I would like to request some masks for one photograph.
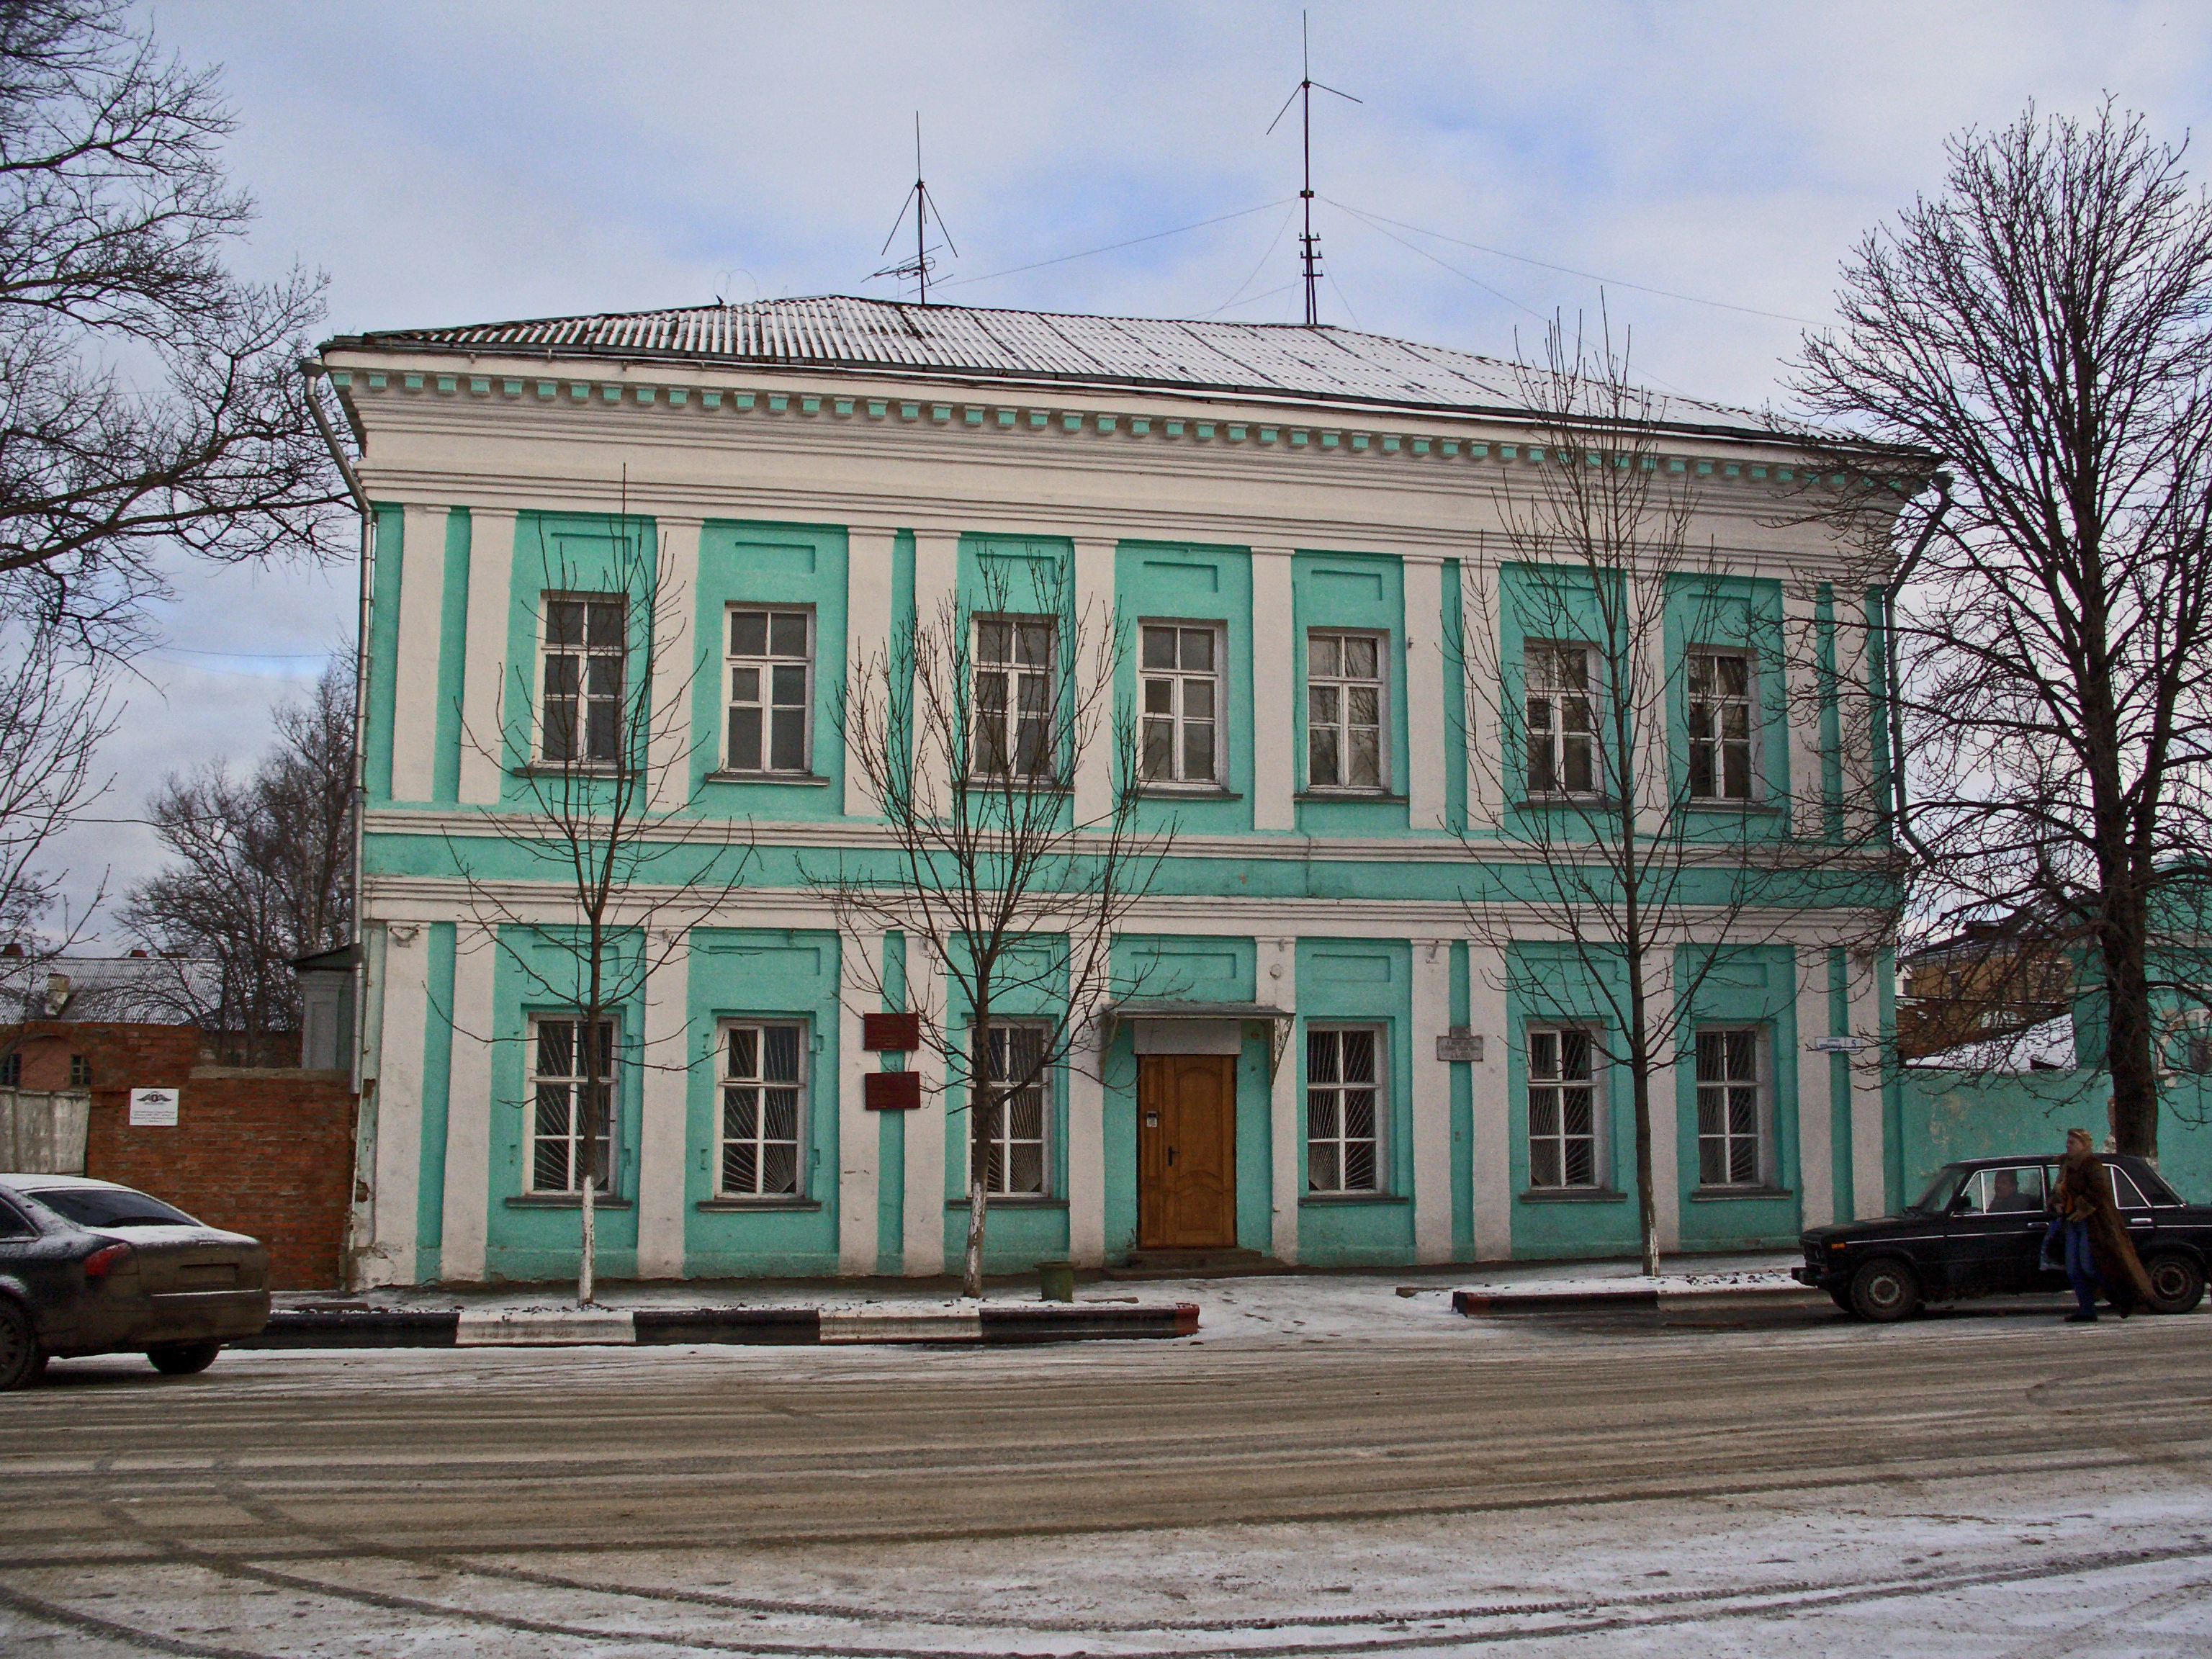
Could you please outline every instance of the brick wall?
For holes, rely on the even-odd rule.
[[[342,1283],[342,1249],[353,1172],[354,1102],[346,1073],[186,1066],[179,1075],[159,1075],[149,1051],[141,1075],[94,1073],[85,1173],[152,1193],[210,1224],[250,1234],[269,1247],[272,1289],[331,1290]],[[179,1086],[179,1124],[175,1128],[131,1127],[127,1121],[130,1087]]]

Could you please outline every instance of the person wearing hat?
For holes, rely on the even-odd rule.
[[[2066,1316],[2068,1322],[2095,1322],[2095,1296],[2100,1279],[2108,1297],[2124,1318],[2150,1297],[2150,1286],[2117,1208],[2110,1174],[2085,1129],[2075,1128],[2067,1131],[2066,1150],[2051,1199],[2063,1231],[2065,1269],[2077,1300],[2077,1310]]]

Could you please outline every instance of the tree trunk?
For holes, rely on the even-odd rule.
[[[2154,1160],[2157,1156],[2158,1091],[2142,930],[2128,925],[2136,918],[2108,915],[2104,939],[2106,1042],[2106,1065],[2112,1085],[2111,1127],[2117,1152]]]
[[[1649,1053],[1646,1048],[1641,988],[1633,994],[1632,1054],[1633,1112],[1642,1272],[1655,1278],[1660,1270],[1656,1209],[1653,1182],[1653,1141]]]
[[[581,1182],[580,1242],[578,1301],[580,1308],[591,1306],[594,1298],[595,1233],[595,1213],[593,1198],[597,1183],[596,1176],[587,1169]]]
[[[985,1233],[987,1195],[980,1152],[971,1154],[975,1163],[969,1187],[969,1215],[963,1273],[963,1296],[979,1299],[982,1295],[982,1249]]]

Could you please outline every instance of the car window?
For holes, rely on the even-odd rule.
[[[1948,1165],[1938,1171],[1919,1200],[1906,1208],[1923,1212],[1941,1212],[1947,1206],[1961,1172],[1959,1165]]]
[[[0,1198],[0,1238],[15,1238],[38,1236],[39,1230],[11,1204]]]
[[[2136,1186],[2152,1206],[2180,1206],[2184,1201],[2155,1170],[2145,1170],[2129,1172]]]
[[[38,1202],[79,1225],[99,1228],[198,1224],[193,1218],[150,1196],[125,1188],[74,1188],[32,1190],[30,1194]]]
[[[2115,1205],[2122,1209],[2149,1207],[2130,1174],[2116,1165],[2107,1164],[2106,1167],[2111,1179]]]
[[[1968,1179],[1954,1213],[1991,1214],[2041,1211],[2045,1207],[2044,1170],[2040,1164],[1980,1170]]]

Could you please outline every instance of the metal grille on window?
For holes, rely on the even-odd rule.
[[[991,1195],[1041,1195],[1047,1191],[1045,1161],[1047,1100],[1046,1032],[1033,1026],[1000,1026],[990,1030],[988,1048],[992,1086],[980,1130],[986,1154],[985,1191]]]
[[[1698,1030],[1695,1038],[1700,1183],[1708,1187],[1757,1185],[1761,1179],[1760,1099],[1758,1033],[1750,1030]]]
[[[1048,778],[1054,775],[1055,760],[1052,729],[1051,655],[1052,624],[1046,618],[978,618],[975,626],[971,770],[979,775]]]
[[[623,599],[548,597],[545,601],[541,757],[548,763],[611,764],[620,762],[624,664]]]
[[[605,1021],[597,1027],[595,1082],[586,1082],[582,1039],[586,1023],[573,1019],[544,1018],[533,1021],[532,1091],[533,1102],[530,1190],[538,1193],[579,1192],[584,1164],[587,1101],[597,1108],[589,1165],[600,1191],[608,1191],[613,1106],[614,1024]]]
[[[1384,782],[1382,735],[1383,641],[1376,635],[1316,632],[1309,635],[1308,660],[1309,787],[1319,787],[1381,788]]]
[[[720,1192],[732,1196],[797,1195],[799,1190],[799,1142],[804,1085],[801,1070],[805,1048],[803,1027],[793,1024],[730,1025],[726,1033],[724,1080],[721,1085],[721,1150]]]
[[[1146,624],[1142,629],[1143,703],[1142,764],[1144,779],[1153,782],[1207,783],[1218,781],[1218,721],[1217,635],[1211,628]]]
[[[1577,645],[1531,644],[1525,648],[1525,711],[1528,748],[1527,787],[1530,794],[1591,793],[1595,792],[1591,663],[1589,648]]]
[[[739,609],[729,612],[730,640],[727,769],[731,770],[805,773],[809,766],[807,733],[810,707],[811,617],[807,612]]]
[[[1308,1189],[1316,1192],[1374,1191],[1378,1188],[1377,1097],[1377,1034],[1370,1029],[1310,1030],[1308,1035]]]
[[[1596,1119],[1592,1040],[1588,1031],[1571,1029],[1529,1031],[1528,1060],[1530,1185],[1536,1188],[1596,1186]]]
[[[1750,661],[1743,653],[1693,653],[1688,659],[1688,703],[1690,789],[1694,799],[1749,799],[1752,793],[1751,742],[1752,709]]]

